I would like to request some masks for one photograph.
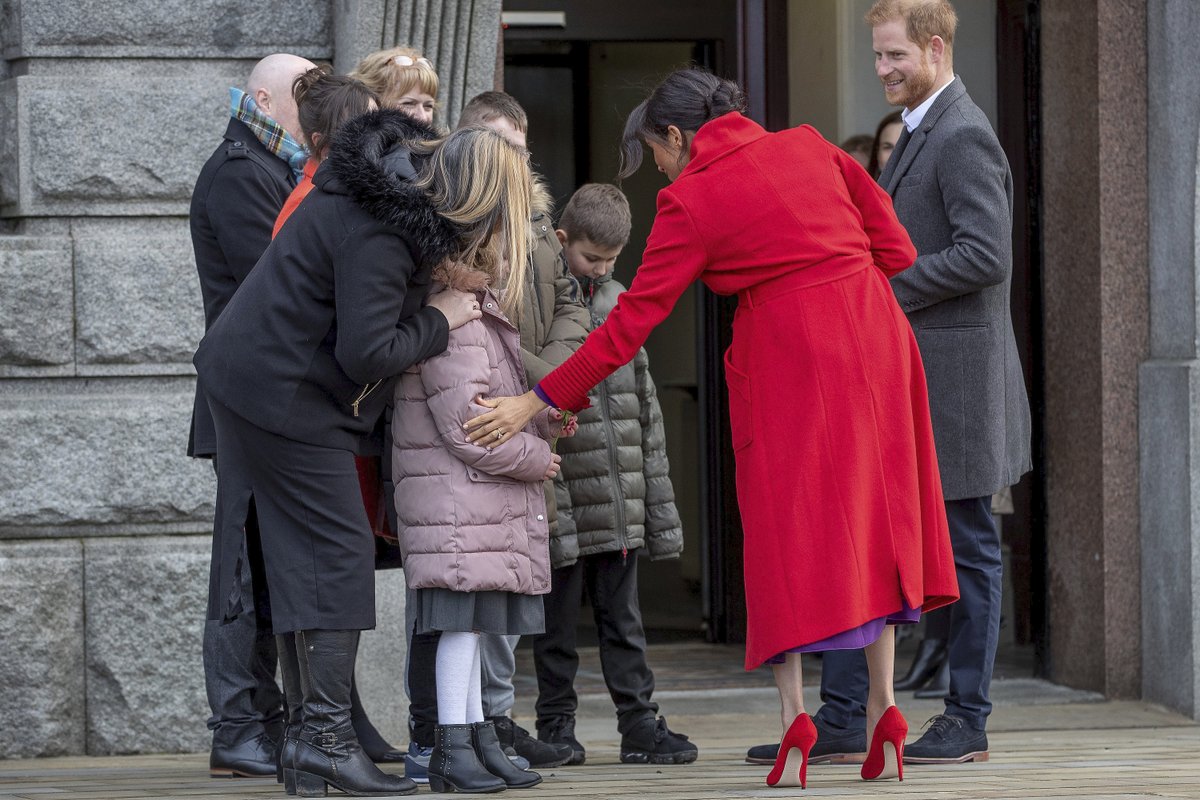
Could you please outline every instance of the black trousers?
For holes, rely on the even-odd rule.
[[[274,740],[279,740],[284,720],[283,698],[275,679],[277,655],[271,622],[270,606],[258,537],[257,519],[252,506],[246,522],[246,540],[242,563],[248,567],[240,572],[240,588],[243,597],[253,597],[253,607],[244,610],[231,621],[206,620],[202,649],[207,697],[212,714],[207,723],[215,747],[230,747],[265,733]]]
[[[290,440],[261,429],[216,402],[211,402],[220,456],[216,525],[214,535],[214,577],[210,580],[209,619],[230,619],[232,609],[249,606],[239,591],[237,579],[251,501],[256,512],[274,633],[281,634],[302,630],[363,630],[375,627],[374,538],[364,509],[353,453]]]
[[[658,706],[650,700],[654,687],[654,678],[645,657],[646,644],[637,592],[637,554],[635,550],[624,557],[619,551],[584,556],[572,565],[553,570],[551,592],[544,598],[546,632],[534,639],[534,652],[539,692],[536,704],[537,725],[540,729],[556,717],[574,717],[578,704],[574,683],[579,664],[576,639],[576,628],[584,590],[590,599],[599,637],[599,654],[605,682],[616,708],[619,730],[623,735],[642,718],[657,714]]]
[[[983,731],[992,708],[989,693],[999,635],[1002,591],[1002,566],[999,528],[991,512],[991,496],[946,501],[946,509],[961,598],[949,608],[948,660],[950,672],[950,692],[945,701],[945,713],[962,718],[973,728]],[[828,726],[838,728],[865,727],[865,705],[869,681],[865,657],[861,650],[827,651],[823,657],[821,694],[823,705],[817,715]]]

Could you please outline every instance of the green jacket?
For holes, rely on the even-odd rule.
[[[603,552],[630,551],[644,547],[652,560],[677,557],[683,550],[682,530],[669,473],[662,415],[644,348],[640,350],[634,360],[620,368],[589,394],[591,406],[579,415],[579,428],[575,436],[558,440],[558,451],[562,456],[562,474],[555,483],[560,519],[570,515],[575,531],[561,525],[551,536],[551,561],[554,568],[569,565],[580,557]],[[580,281],[594,327],[602,323],[625,288],[609,276],[603,279]]]

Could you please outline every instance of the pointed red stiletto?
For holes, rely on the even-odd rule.
[[[808,714],[802,713],[795,719],[782,739],[774,766],[766,780],[767,786],[792,787],[799,785],[802,789],[806,787],[806,775],[809,753],[817,739],[817,729]],[[798,756],[799,764],[795,763]]]
[[[891,706],[885,712],[877,724],[871,739],[868,755],[861,769],[861,777],[865,780],[881,780],[895,777],[903,781],[903,754],[904,742],[908,732],[908,725],[896,706]]]

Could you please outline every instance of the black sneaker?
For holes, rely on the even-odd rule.
[[[573,717],[556,717],[544,722],[539,722],[538,729],[538,737],[540,741],[556,744],[564,744],[570,746],[572,753],[567,765],[581,765],[585,763],[586,753],[584,746],[575,738],[575,721]]]
[[[567,763],[573,754],[569,745],[544,742],[534,738],[524,729],[507,716],[495,716],[486,718],[495,724],[497,736],[503,748],[512,748],[518,756],[524,758],[532,769],[557,767]]]
[[[812,717],[818,732],[818,739],[809,755],[809,764],[860,764],[866,759],[866,744],[865,729],[852,730],[825,725],[819,717]],[[746,763],[770,765],[777,759],[779,743],[754,746],[750,748],[745,759]]]
[[[620,750],[620,759],[622,763],[646,764],[684,764],[694,762],[698,756],[698,748],[689,742],[687,736],[673,732],[668,727],[664,717],[655,718],[651,716],[640,721],[626,733],[622,734]]]
[[[904,746],[903,757],[904,763],[927,764],[939,764],[987,761],[989,757],[987,737],[985,731],[975,729],[966,724],[965,720],[959,717],[943,714],[931,718],[925,725],[928,729],[918,740]]]

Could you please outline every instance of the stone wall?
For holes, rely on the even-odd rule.
[[[256,59],[275,51],[291,52],[316,60],[332,60],[334,28],[332,0],[248,4],[239,0],[0,0],[0,431],[0,638],[6,653],[0,664],[0,757],[203,750],[209,739],[200,652],[215,484],[209,463],[184,457],[194,386],[191,356],[204,328],[186,215],[193,182],[224,130],[229,85],[242,85]],[[402,742],[402,690],[403,577],[381,573],[380,620],[392,629],[364,642],[360,679],[368,706],[385,733]]]
[[[1189,49],[1200,33],[1200,5],[1188,0],[1153,0],[1149,5],[1147,50],[1151,76],[1149,87],[1150,309],[1150,356],[1141,366],[1140,426],[1142,469],[1141,525],[1142,529],[1141,565],[1146,579],[1142,590],[1143,696],[1200,718],[1200,354],[1196,340],[1200,321],[1200,291],[1197,287],[1200,172],[1200,107],[1190,101],[1200,68]]]

